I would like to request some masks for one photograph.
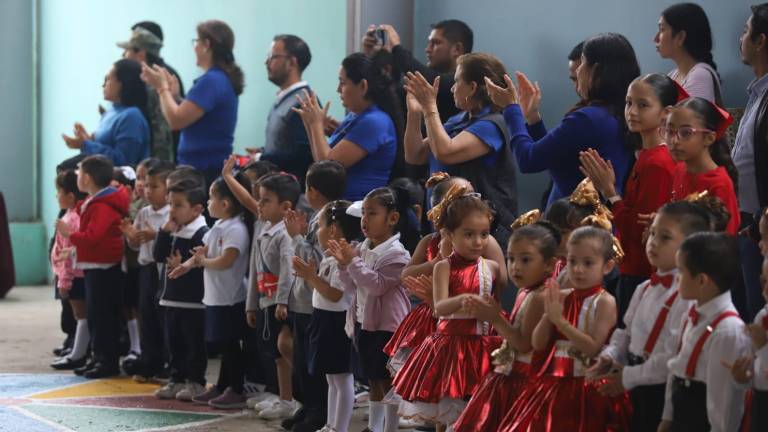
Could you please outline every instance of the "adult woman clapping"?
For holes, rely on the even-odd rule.
[[[74,136],[62,135],[67,147],[81,151],[82,156],[100,154],[110,159],[115,166],[128,165],[136,165],[142,160],[149,156],[150,131],[146,115],[147,93],[146,87],[140,78],[141,68],[140,64],[132,60],[123,59],[116,62],[105,77],[103,85],[103,98],[113,104],[112,108],[105,111],[94,134],[89,134],[81,123],[75,123]]]
[[[222,21],[212,20],[198,24],[197,29],[197,38],[193,40],[196,63],[205,72],[194,83],[184,99],[180,103],[175,99],[173,86],[175,81],[167,70],[156,65],[151,67],[145,64],[142,68],[142,78],[158,92],[161,108],[164,116],[173,130],[181,130],[177,159],[178,164],[190,165],[203,172],[209,184],[219,175],[223,162],[232,152],[235,126],[237,121],[238,97],[243,92],[244,78],[241,69],[235,62],[233,53],[234,35],[230,27]]]

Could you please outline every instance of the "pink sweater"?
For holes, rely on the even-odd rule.
[[[74,247],[69,239],[63,236],[57,232],[50,257],[53,272],[57,278],[57,287],[64,290],[70,290],[73,278],[83,278],[83,271],[74,267],[74,257],[71,252],[66,259],[60,259],[59,256],[62,251],[69,249],[74,253]],[[73,209],[69,209],[61,219],[68,225],[69,231],[73,233],[79,231],[80,219],[79,214]]]

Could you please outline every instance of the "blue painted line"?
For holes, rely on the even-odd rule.
[[[57,432],[61,430],[44,423],[36,420],[12,408],[6,407],[0,407],[0,431],[5,432],[17,432],[21,431],[28,432]]]
[[[0,374],[0,398],[5,398],[20,397],[81,383],[88,380],[71,374]]]

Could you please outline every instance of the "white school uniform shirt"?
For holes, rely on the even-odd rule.
[[[351,304],[351,293],[346,290],[339,277],[338,261],[332,256],[325,256],[321,262],[318,269],[318,275],[333,288],[342,292],[342,296],[339,301],[334,302],[326,298],[315,289],[312,294],[312,304],[313,308],[329,311],[338,312],[347,311]]]
[[[768,391],[768,343],[755,352],[756,357],[754,362],[753,379],[753,385],[755,389],[763,391]],[[763,321],[768,315],[768,305],[765,305],[760,311],[755,318],[754,323],[762,326]]]
[[[396,233],[384,242],[372,249],[370,247],[370,240],[366,238],[359,248],[359,253],[362,260],[369,268],[373,268],[378,258],[382,256],[385,252],[397,243],[399,244],[400,233]],[[355,318],[358,323],[363,323],[365,314],[365,306],[368,295],[366,289],[356,289],[356,316]]]
[[[208,248],[206,258],[214,258],[223,254],[226,249],[233,248],[239,251],[238,257],[230,268],[222,270],[204,269],[204,292],[203,303],[207,306],[229,306],[245,301],[246,297],[245,276],[247,271],[249,255],[249,235],[246,225],[239,216],[226,219],[220,219],[214,225],[203,237],[203,241]]]
[[[722,360],[730,364],[741,357],[751,355],[751,341],[745,331],[744,323],[737,317],[728,317],[720,322],[704,344],[697,363],[695,374],[692,379],[706,384],[706,400],[707,414],[712,432],[728,432],[737,431],[741,422],[744,406],[744,398],[748,385],[742,385],[734,380],[729,369],[721,365]],[[671,421],[673,417],[672,392],[672,381],[674,377],[685,379],[687,363],[699,339],[715,319],[722,313],[728,311],[737,312],[731,301],[731,293],[727,291],[704,304],[696,307],[699,314],[698,322],[694,327],[687,314],[680,325],[685,327],[682,337],[682,345],[680,351],[668,361],[669,372],[666,389],[664,409],[662,419]]]
[[[650,280],[641,283],[635,290],[624,317],[625,328],[615,330],[607,347],[603,350],[603,354],[624,365],[628,364],[628,353],[641,357],[645,355],[644,348],[652,332],[659,314],[666,303],[678,291],[677,270],[666,272],[658,272],[659,276],[673,275],[676,279],[668,289],[661,284],[651,285]],[[678,294],[673,302],[652,352],[641,365],[625,366],[622,372],[622,385],[628,390],[638,386],[664,384],[668,376],[667,361],[675,355],[680,331],[679,324],[688,311],[693,302],[681,298]]]
[[[166,205],[158,210],[154,210],[150,204],[140,209],[136,216],[133,226],[138,230],[143,230],[149,228],[157,232],[168,221],[170,206]],[[153,254],[154,240],[144,243],[139,246],[138,263],[141,265],[147,265],[155,262]]]

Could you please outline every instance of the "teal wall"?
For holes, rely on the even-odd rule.
[[[201,72],[196,68],[191,39],[196,37],[195,26],[206,19],[221,19],[232,27],[236,37],[234,53],[245,74],[246,87],[240,101],[235,147],[262,146],[267,115],[278,89],[267,80],[264,61],[273,36],[279,33],[295,33],[307,41],[314,57],[304,76],[324,99],[332,101],[332,114],[342,116],[342,108],[335,93],[339,65],[345,54],[346,2],[342,0],[323,1],[299,0],[229,0],[225,1],[139,0],[126,1],[108,0],[40,0],[39,16],[40,58],[40,92],[41,204],[44,223],[50,230],[58,210],[55,199],[54,176],[56,163],[76,153],[66,148],[61,138],[61,133],[70,133],[74,122],[81,121],[90,132],[98,123],[97,105],[103,104],[101,86],[105,74],[123,52],[114,44],[130,37],[130,26],[137,21],[154,20],[163,27],[166,42],[162,54],[168,63],[178,70],[187,89]]]

